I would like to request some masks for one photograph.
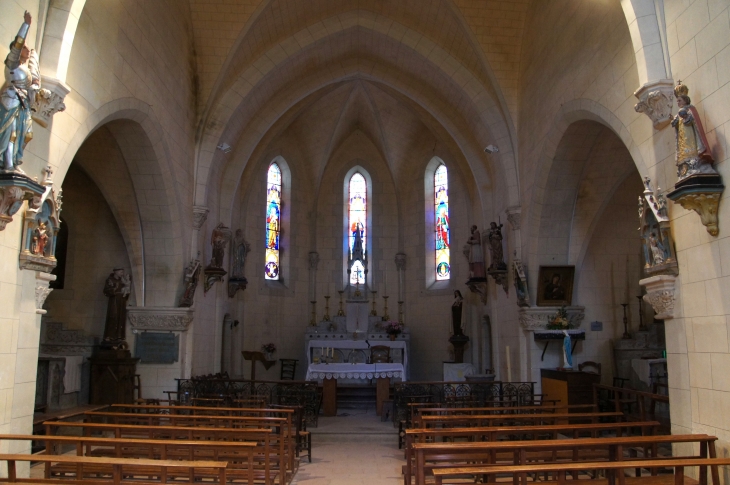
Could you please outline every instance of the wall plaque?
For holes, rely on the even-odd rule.
[[[147,364],[171,364],[178,361],[179,357],[179,335],[171,333],[145,332],[136,334],[135,342],[135,357],[140,358],[140,363]]]
[[[599,321],[594,321],[590,323],[591,327],[591,331],[603,331],[603,322]]]

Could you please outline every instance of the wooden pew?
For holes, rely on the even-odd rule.
[[[0,435],[0,440],[37,440],[46,442],[45,455],[63,455],[63,445],[72,446],[76,449],[76,456],[87,456],[123,458],[136,458],[162,460],[175,459],[193,461],[228,461],[228,479],[245,479],[249,485],[254,485],[255,475],[254,452],[257,446],[255,442],[229,441],[209,441],[159,440],[66,436]],[[52,478],[52,474],[63,474],[74,473],[75,464],[58,464],[52,469],[50,462],[46,462],[45,478]],[[188,471],[183,471],[182,477],[187,476]]]
[[[279,453],[288,460],[288,468],[293,473],[298,464],[295,459],[296,439],[292,422],[292,410],[283,410],[286,417],[252,416],[225,415],[221,416],[204,415],[150,414],[98,412],[89,412],[84,415],[93,422],[111,422],[115,424],[128,424],[154,426],[193,426],[237,428],[254,427],[258,428],[271,427],[278,436],[280,449]],[[253,409],[255,413],[261,410]]]
[[[532,426],[528,427],[520,426],[456,428],[430,428],[412,429],[406,431],[405,464],[403,468],[405,483],[410,483],[415,466],[413,450],[413,443],[435,442],[439,439],[444,440],[466,439],[472,442],[495,442],[503,438],[510,438],[516,435],[523,440],[529,438],[535,440],[543,436],[556,440],[559,434],[570,436],[575,439],[587,434],[592,438],[597,438],[599,433],[613,433],[618,437],[628,434],[631,429],[637,428],[641,429],[642,436],[654,436],[661,423],[654,421],[647,422],[632,422],[581,424],[563,424]]]
[[[604,462],[549,463],[479,467],[464,469],[456,467],[434,470],[435,484],[439,485],[464,482],[450,482],[447,478],[451,477],[477,474],[492,477],[499,475],[513,476],[515,485],[519,481],[525,485],[527,473],[550,473],[558,476],[555,480],[546,482],[562,485],[572,484],[613,485],[618,481],[618,485],[688,485],[696,483],[704,484],[688,477],[684,476],[684,469],[688,467],[700,467],[700,475],[706,476],[708,466],[713,472],[713,485],[715,484],[714,474],[718,466],[730,466],[730,458],[671,458],[663,460],[639,460]],[[659,467],[674,468],[674,474],[665,476],[633,477],[625,477],[623,471],[627,469],[640,469],[644,468],[653,469]],[[566,480],[566,474],[576,472],[607,471],[607,480],[592,480],[588,481],[578,480]]]
[[[20,483],[35,484],[46,483],[57,484],[102,485],[135,483],[142,485],[176,483],[176,479],[170,475],[169,470],[185,472],[194,476],[204,475],[215,483],[225,484],[227,480],[226,468],[228,462],[205,461],[157,460],[57,455],[0,454],[0,461],[7,461],[8,471],[8,477],[0,479],[0,483]],[[75,468],[73,478],[67,476],[56,478],[17,478],[16,465],[17,461],[72,464]],[[106,479],[95,477],[86,477],[85,473],[109,475]],[[145,481],[134,476],[148,476]]]
[[[624,415],[620,412],[608,412],[606,413],[564,413],[542,414],[475,415],[424,416],[419,416],[418,421],[419,427],[435,427],[440,425],[446,427],[488,426],[508,423],[521,424],[524,426],[528,426],[536,424],[551,424],[560,421],[568,422],[575,419],[588,420],[594,423],[603,418],[621,420]]]
[[[717,437],[700,434],[691,435],[638,436],[607,438],[584,438],[560,440],[511,441],[468,443],[414,443],[416,485],[424,485],[426,473],[433,472],[439,468],[455,468],[447,463],[469,461],[468,465],[457,465],[462,471],[471,468],[484,469],[486,464],[493,466],[505,461],[512,465],[522,465],[533,460],[553,463],[558,462],[594,461],[601,459],[612,461],[623,461],[623,449],[630,447],[644,447],[656,463],[666,459],[657,457],[657,444],[700,443],[700,458],[716,458],[715,442]],[[706,485],[706,476],[700,480],[701,485]],[[713,478],[717,472],[716,467],[713,471]]]
[[[45,422],[46,428],[46,436],[54,438],[58,435],[58,431],[71,431],[80,428],[83,435],[88,437],[93,432],[111,432],[116,439],[127,438],[149,440],[165,440],[210,441],[214,442],[227,441],[239,442],[244,441],[251,441],[257,443],[258,447],[254,451],[255,462],[262,463],[255,471],[256,479],[263,479],[266,485],[273,485],[278,472],[287,483],[292,475],[288,473],[286,456],[279,453],[280,448],[272,446],[273,434],[271,428],[236,428],[232,429],[226,428],[189,427],[167,426],[147,426],[101,423],[57,422]]]

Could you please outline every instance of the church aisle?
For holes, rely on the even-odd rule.
[[[298,473],[292,483],[294,485],[386,485],[402,483],[401,467],[405,463],[402,450],[397,449],[397,429],[393,427],[391,421],[382,422],[373,410],[367,411],[343,409],[337,417],[319,417],[319,427],[310,429],[312,433],[313,459],[311,464],[303,457]]]

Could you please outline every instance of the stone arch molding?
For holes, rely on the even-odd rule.
[[[540,263],[541,245],[547,240],[545,235],[540,234],[544,210],[551,195],[550,188],[545,186],[550,174],[556,167],[555,158],[561,142],[569,127],[579,121],[594,121],[610,129],[621,141],[628,151],[637,170],[642,178],[649,173],[640,150],[626,126],[606,107],[592,100],[586,99],[577,99],[564,104],[555,116],[550,129],[542,141],[541,155],[538,160],[531,184],[531,190],[523,192],[532,194],[530,199],[526,201],[528,209],[523,226],[527,232],[527,266],[530,275],[534,275],[529,282],[531,295],[537,295],[537,276]],[[566,263],[570,255],[570,244],[567,244],[565,258]],[[578,260],[583,252],[582,245],[578,254]],[[627,174],[620,176],[622,181]],[[602,207],[597,213],[602,213]]]
[[[44,74],[55,79],[65,84],[74,39],[80,17],[85,6],[86,0],[50,0],[42,41],[42,49],[40,55],[40,61]]]
[[[64,178],[76,154],[90,135],[103,126],[111,131],[123,156],[136,201],[120,201],[108,196],[107,200],[112,208],[123,235],[136,278],[135,295],[139,306],[174,306],[183,268],[182,224],[181,210],[185,209],[174,201],[183,200],[177,196],[172,175],[169,150],[164,139],[164,132],[149,105],[135,98],[121,98],[105,104],[87,117],[74,134],[60,159],[49,162],[56,167],[59,185]],[[121,217],[122,204],[136,204],[137,217]],[[102,188],[106,185],[113,189],[113,181],[103,180],[98,175],[95,179]]]
[[[316,36],[309,30],[298,32],[263,54],[246,69],[225,92],[219,95],[214,106],[209,107],[200,139],[196,169],[196,185],[195,204],[207,205],[209,179],[217,158],[215,150],[235,112],[257,85],[274,70],[322,38],[358,27],[366,29],[376,35],[383,36],[407,48],[409,52],[420,57],[450,78],[458,85],[469,100],[493,138],[479,142],[492,142],[500,145],[501,151],[497,160],[502,166],[506,185],[510,188],[510,205],[517,205],[519,194],[513,144],[508,121],[509,114],[500,108],[497,97],[458,60],[422,34],[390,20],[367,12],[362,15],[340,15],[327,22],[327,28],[318,30]],[[386,74],[382,72],[375,74],[373,69],[362,73],[371,75],[415,101],[444,126],[449,126],[445,113],[419,95],[417,88],[408,88],[385,80]],[[482,161],[484,156],[478,152],[473,154],[465,153],[467,160]],[[283,113],[297,102],[298,98],[291,101]],[[287,45],[286,55],[281,53],[281,45]],[[332,73],[326,72],[324,77],[333,77]],[[449,130],[451,135],[458,139],[453,130]],[[221,206],[225,211],[225,203],[222,199]],[[322,79],[324,85],[332,81]]]

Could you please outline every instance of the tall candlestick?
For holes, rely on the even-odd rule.
[[[377,291],[371,291],[373,299],[372,302],[372,309],[370,313],[371,316],[377,316],[376,303],[376,299]]]
[[[388,321],[389,319],[388,308],[387,301],[389,297],[385,295],[383,296],[384,302],[383,318],[382,316],[383,321]]]
[[[338,290],[339,296],[340,294],[339,309],[337,315],[338,316],[345,316],[345,313],[343,309],[343,296],[344,290]]]
[[[387,278],[388,280],[387,274],[387,270],[384,269],[384,295],[387,295]]]
[[[314,301],[311,301],[312,306],[312,310],[310,324],[312,326],[317,326],[316,317],[316,300],[312,300]]]
[[[631,339],[631,336],[628,330],[628,324],[627,311],[628,303],[624,303],[626,304],[621,304],[623,307],[623,314],[624,332],[622,338],[625,339]]]
[[[323,321],[326,322],[332,321],[330,320],[329,309],[329,302],[330,296],[326,295],[328,296],[324,296],[324,297],[326,301],[325,308],[325,312],[323,317]]]
[[[506,345],[505,355],[507,366],[507,380],[508,382],[512,382],[511,364],[510,353],[510,347]]]

